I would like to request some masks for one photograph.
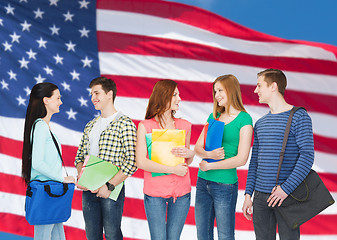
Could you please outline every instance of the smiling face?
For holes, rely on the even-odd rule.
[[[268,104],[271,97],[272,91],[272,85],[271,83],[268,87],[268,83],[264,80],[264,76],[259,76],[261,77],[258,77],[257,85],[254,91],[254,93],[258,94],[259,98],[259,103],[264,103]]]
[[[179,91],[177,87],[176,87],[173,94],[171,101],[171,105],[170,108],[171,111],[177,111],[179,108],[179,104],[181,100],[180,96],[179,95]]]
[[[218,104],[218,106],[226,107],[228,103],[228,98],[226,90],[221,83],[219,81],[214,84],[214,97]]]
[[[113,95],[112,90],[111,90],[107,93],[103,90],[101,85],[94,85],[91,89],[91,100],[96,110],[102,110],[106,108],[109,104],[112,104],[113,100],[112,101]]]
[[[45,106],[48,114],[52,114],[60,112],[59,111],[59,106],[63,104],[61,100],[61,97],[60,92],[57,88],[56,90],[54,90],[51,97],[45,97],[44,100]]]

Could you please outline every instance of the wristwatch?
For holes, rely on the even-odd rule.
[[[109,191],[113,191],[115,188],[115,186],[114,185],[109,183],[110,182],[106,182],[107,187]]]

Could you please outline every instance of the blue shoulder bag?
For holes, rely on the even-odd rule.
[[[26,194],[25,213],[26,219],[30,225],[37,225],[54,224],[63,222],[67,221],[70,217],[71,213],[71,207],[75,184],[71,183],[64,183],[52,180],[44,181],[37,180],[33,180],[28,183]],[[53,134],[50,132],[56,147],[61,158],[62,163],[64,164],[59,147]],[[33,127],[33,131],[31,146],[32,147],[35,125],[37,123],[34,123]],[[66,169],[64,168],[68,177]]]

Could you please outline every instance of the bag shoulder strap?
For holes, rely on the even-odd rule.
[[[55,145],[59,154],[64,168],[67,176],[68,176],[68,174],[64,164],[62,156],[58,145],[54,136],[50,130],[50,132],[52,137]],[[38,121],[36,121],[33,123],[32,130],[32,139],[30,143],[31,149],[31,153],[32,155],[33,142],[34,134],[35,126]]]
[[[276,185],[278,184],[279,176],[285,152],[285,149],[286,147],[289,134],[292,121],[293,116],[296,111],[300,109],[302,109],[307,110],[303,107],[293,107],[290,112],[290,114],[287,123],[285,131],[284,136],[282,147],[282,149],[280,153],[280,156],[278,170],[276,180]]]
[[[62,156],[59,146],[52,132],[49,130],[52,137],[54,143],[56,147],[62,162],[64,168],[67,176],[68,176],[67,170],[66,170],[64,162]]]

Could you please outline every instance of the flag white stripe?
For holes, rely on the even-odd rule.
[[[177,117],[181,117],[188,120],[193,124],[204,125],[209,115],[213,110],[213,106],[212,103],[208,103],[187,101],[182,100],[180,103],[179,110],[176,114]],[[318,134],[326,137],[337,138],[337,128],[331,128],[337,121],[337,116],[330,115],[321,113],[311,112],[309,111],[308,113],[312,119],[313,125],[313,130],[315,134]],[[116,107],[119,109],[123,109],[124,113],[131,117],[133,119],[144,119],[145,113],[146,108],[148,103],[148,99],[137,98],[123,97],[117,97],[116,100]],[[269,112],[269,108],[265,106],[260,106],[244,105],[248,113],[251,114],[254,123],[261,117]],[[142,110],[136,110],[134,106],[137,106],[137,108]]]
[[[239,80],[240,84],[256,85],[256,74],[265,69],[262,68],[232,64],[198,60],[190,59],[172,58],[168,57],[127,54],[104,52],[99,52],[99,58],[101,74],[114,75],[160,78],[165,78],[188,81],[213,82],[216,77],[225,74],[234,74]],[[335,89],[337,89],[337,76],[332,76],[320,74],[312,74],[287,71],[283,71],[289,79],[287,89],[313,93],[318,93],[337,96]]]
[[[213,108],[212,103],[186,101],[182,100],[180,103],[179,110],[176,114],[176,117],[180,117],[186,119],[192,123],[192,124],[201,125],[205,124],[207,119]],[[148,103],[148,99],[127,97],[117,97],[115,104],[117,109],[124,111],[122,112],[135,120],[140,120],[144,119],[147,105]],[[308,113],[312,119],[314,133],[323,136],[333,138],[337,138],[337,128],[331,128],[337,121],[337,116],[322,113],[312,112],[309,111]],[[0,117],[0,136],[22,141],[23,135],[24,119],[11,118],[5,117]],[[58,137],[63,144],[74,146],[78,146],[82,133],[68,129],[56,123],[52,122],[51,125],[51,129],[56,132]],[[263,105],[259,106],[245,105],[246,110],[252,117],[254,123],[269,111],[268,107]],[[11,128],[11,132],[7,130]]]
[[[264,42],[252,41],[229,37],[224,36],[196,27],[176,21],[159,17],[144,14],[121,11],[107,10],[97,9],[97,31],[118,32],[138,35],[142,35],[189,42],[196,43],[221,49],[243,53],[264,56],[279,56],[305,58],[309,58],[336,61],[336,56],[330,52],[318,47],[299,44],[293,44],[278,42]],[[112,23],[119,23],[117,24],[110,24]]]

